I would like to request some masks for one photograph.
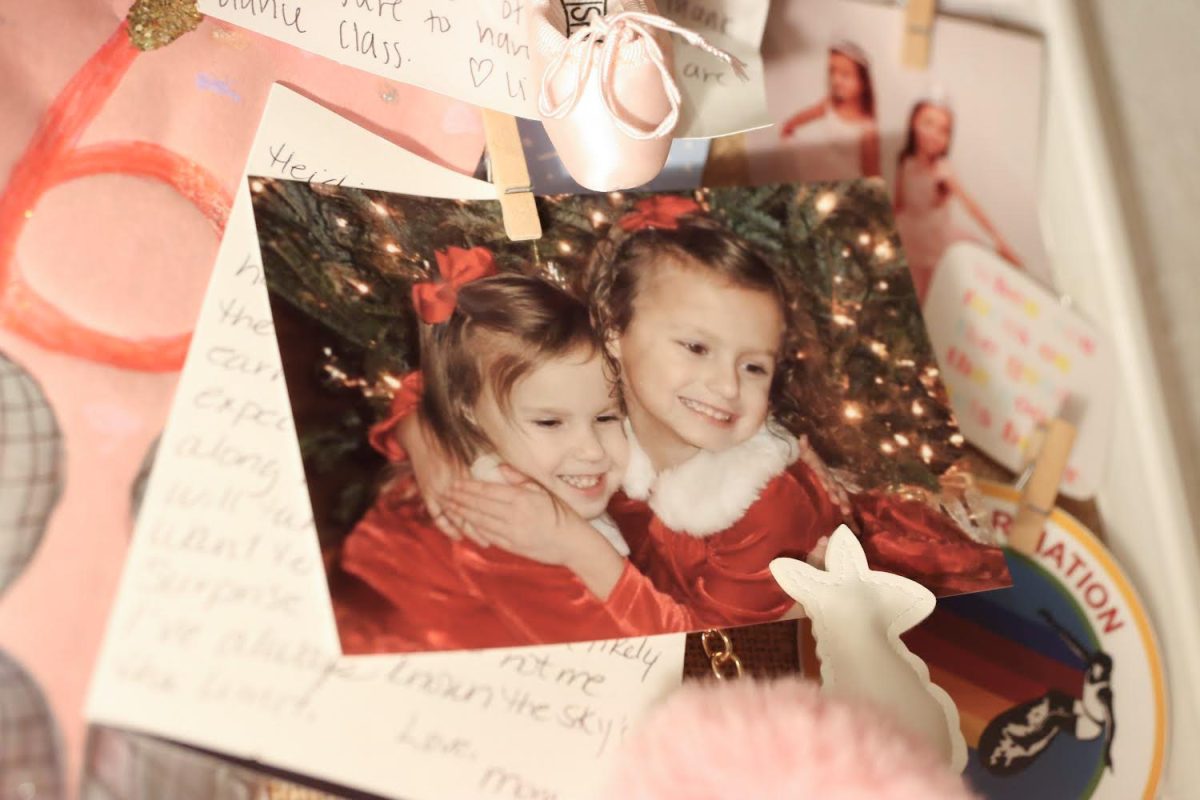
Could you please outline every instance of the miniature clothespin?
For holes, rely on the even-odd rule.
[[[1068,400],[1056,418],[1050,419],[1040,426],[1030,450],[1034,455],[1017,485],[1021,492],[1017,513],[1009,528],[1008,544],[1013,550],[1028,554],[1036,552],[1039,536],[1046,520],[1053,510],[1061,482],[1076,436],[1076,422],[1081,416],[1076,402]]]
[[[509,238],[515,241],[538,239],[542,233],[529,174],[515,118],[511,115],[483,108],[483,120],[488,158],[490,178],[497,188],[506,233]]]
[[[929,63],[930,43],[936,7],[936,0],[907,0],[901,55],[902,65],[918,69],[925,69]]]

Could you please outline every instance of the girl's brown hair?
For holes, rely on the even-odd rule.
[[[466,284],[458,290],[456,308],[447,322],[421,326],[421,366],[425,379],[421,410],[423,419],[446,451],[466,465],[493,446],[474,420],[474,410],[485,388],[490,388],[502,410],[508,411],[511,391],[517,381],[547,360],[575,353],[594,354],[600,347],[600,340],[592,330],[587,307],[556,286],[538,278],[514,274],[492,276]]]
[[[947,107],[928,100],[921,100],[914,104],[910,112],[906,138],[904,146],[897,158],[897,168],[902,167],[905,161],[916,156],[917,150],[917,137],[915,126],[917,116],[926,108],[939,108],[947,112],[950,118],[950,135],[945,148],[937,155],[936,160],[948,157],[953,139],[954,116]],[[949,195],[949,187],[945,180],[939,180],[936,185],[937,197],[937,204],[945,202]]]
[[[799,366],[798,354],[807,338],[800,329],[800,323],[805,320],[787,274],[779,265],[763,257],[747,243],[716,221],[701,217],[681,219],[676,229],[649,228],[636,231],[613,242],[602,243],[591,261],[587,286],[593,327],[605,341],[623,335],[632,320],[641,281],[651,270],[669,264],[735,287],[765,292],[776,298],[785,326],[769,396],[773,418],[792,430],[801,413],[791,388]],[[619,363],[606,352],[607,363],[615,376],[619,376]]]
[[[830,55],[837,53],[851,60],[855,66],[862,90],[859,102],[863,112],[874,120],[876,116],[873,83],[868,65],[862,60],[862,56],[843,45],[833,45],[829,51]]]

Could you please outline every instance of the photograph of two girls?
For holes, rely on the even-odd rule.
[[[538,198],[544,235],[533,243],[507,240],[497,202],[446,200],[255,178],[252,195],[275,327],[343,650],[348,654],[468,649],[605,639],[763,623],[803,615],[768,572],[769,561],[783,555],[821,565],[828,536],[843,522],[857,534],[873,568],[907,575],[943,596],[1009,584],[1004,557],[963,463],[965,451],[932,356],[886,192],[872,181]]]

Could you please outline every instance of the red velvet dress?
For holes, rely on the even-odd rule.
[[[355,637],[388,643],[384,650],[441,649],[613,637],[776,621],[795,604],[779,587],[768,570],[773,557],[805,558],[819,540],[845,521],[859,535],[872,567],[914,578],[940,595],[994,588],[1008,581],[1002,550],[971,541],[949,518],[918,501],[871,491],[854,495],[848,520],[815,472],[795,456],[795,443],[762,431],[750,441],[722,453],[706,453],[663,475],[648,474],[648,459],[631,436],[634,461],[641,460],[640,496],[618,492],[608,510],[631,548],[630,562],[608,600],[601,604],[566,568],[545,566],[492,548],[482,551],[472,545],[453,543],[432,526],[418,499],[405,499],[393,509],[383,497],[350,536],[342,563],[359,585],[343,592],[362,612],[353,612],[360,622],[348,622],[347,599],[336,603],[347,652],[368,652],[348,642]],[[394,460],[404,458],[393,436],[395,423],[414,408],[420,395],[420,375],[412,374],[394,403],[392,418],[374,431],[374,444]],[[570,618],[550,609],[572,608]],[[437,624],[405,622],[417,617]]]
[[[352,654],[483,648],[625,637],[691,629],[697,626],[689,613],[654,590],[630,563],[607,601],[598,600],[571,571],[563,567],[546,565],[492,548],[482,549],[471,543],[452,541],[432,524],[419,497],[413,498],[403,483],[383,494],[345,541],[340,564],[341,572],[332,583],[334,609],[344,652]]]
[[[720,625],[748,624],[779,619],[795,602],[780,589],[768,570],[773,557],[805,558],[821,537],[829,536],[844,521],[859,537],[872,568],[911,577],[941,595],[996,588],[1009,582],[1002,550],[970,540],[949,517],[920,501],[875,491],[852,494],[848,516],[836,505],[818,474],[792,452],[782,453],[779,436],[761,434],[723,453],[704,454],[704,463],[690,464],[656,475],[636,476],[639,465],[647,471],[649,462],[632,435],[633,461],[625,486],[642,499],[632,499],[628,491],[615,496],[608,509],[631,548],[631,561],[661,589],[691,608],[698,618]],[[770,477],[750,477],[730,490],[729,502],[715,514],[699,512],[707,505],[720,506],[724,482],[758,468]],[[747,486],[762,486],[760,493],[747,495]]]
[[[805,558],[821,537],[829,535],[841,521],[840,514],[817,484],[810,482],[803,473],[790,469],[772,479],[743,516],[720,532],[702,536],[672,530],[652,512],[647,504],[619,493],[609,505],[610,514],[631,544],[631,561],[661,589],[689,607],[710,628],[770,622],[779,619],[796,604],[778,585],[769,571],[770,560],[779,557]]]
[[[940,596],[994,589],[1011,585],[1011,577],[1001,548],[980,543],[968,537],[949,517],[921,501],[875,491],[858,494],[851,498],[854,519],[849,524],[859,536],[869,563],[873,569],[890,572],[914,579]]]
[[[648,579],[628,564],[607,601],[598,600],[568,568],[543,564],[493,548],[482,549],[469,542],[453,542],[432,524],[411,477],[404,476],[387,487],[345,540],[338,566],[331,578],[331,593],[343,649],[348,654],[464,649],[615,638],[694,629],[698,624],[689,611],[654,589]],[[405,457],[394,438],[395,423],[413,408],[411,391],[419,392],[419,383],[408,382],[393,407],[395,415],[372,430],[372,444],[394,462]]]

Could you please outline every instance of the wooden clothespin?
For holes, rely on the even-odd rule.
[[[1065,407],[1058,417],[1050,419],[1040,427],[1035,444],[1030,450],[1036,454],[1018,483],[1021,493],[1018,509],[1008,531],[1008,546],[1014,550],[1026,554],[1035,554],[1042,527],[1053,509],[1076,435],[1076,423],[1067,419],[1078,420],[1077,412]]]
[[[936,7],[936,0],[907,0],[901,56],[903,66],[924,70],[928,65],[931,46],[931,38]]]
[[[538,239],[542,233],[529,174],[515,118],[511,115],[483,108],[483,120],[488,158],[490,178],[497,188],[506,233],[509,238],[515,241]]]

